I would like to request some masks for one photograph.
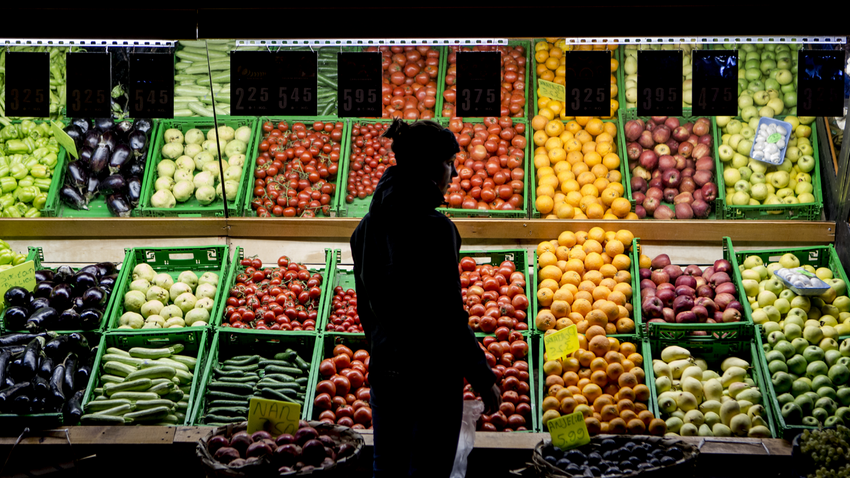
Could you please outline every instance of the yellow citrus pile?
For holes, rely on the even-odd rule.
[[[548,334],[575,324],[579,334],[591,333],[597,335],[635,333],[635,324],[631,316],[632,311],[631,260],[628,254],[635,236],[629,230],[605,231],[598,226],[586,231],[565,231],[555,240],[542,242],[537,246],[538,286],[536,297],[539,310],[535,319],[536,327]]]
[[[532,118],[533,140],[535,145],[534,158],[537,185],[535,207],[547,219],[638,219],[637,215],[631,212],[631,204],[626,198],[620,170],[621,164],[615,141],[617,131],[614,123],[588,117],[579,117],[564,124],[561,120],[549,120],[539,115]]]
[[[551,360],[544,354],[545,396],[542,401],[542,422],[545,428],[549,420],[578,411],[582,413],[588,431],[592,436],[598,433],[631,434],[650,434],[662,436],[666,433],[666,423],[647,409],[650,391],[645,382],[642,356],[634,343],[626,342],[620,343],[616,338],[589,332],[579,335],[580,349],[562,359]]]
[[[578,51],[601,50],[611,50],[611,74],[610,81],[611,111],[609,116],[604,118],[614,118],[620,105],[617,100],[618,88],[615,74],[619,65],[614,55],[617,48],[617,44],[601,45],[581,45],[574,48],[572,45],[567,45],[564,39],[552,38],[546,38],[546,41],[541,41],[535,44],[534,56],[537,78],[563,85],[565,85],[565,57],[564,52],[574,50]],[[572,117],[564,115],[564,102],[557,100],[551,99],[541,95],[538,88],[538,114],[542,115],[551,120],[557,117],[561,119],[572,119]]]

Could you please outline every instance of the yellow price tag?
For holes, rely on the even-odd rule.
[[[543,96],[563,102],[564,102],[566,97],[565,90],[565,86],[552,82],[540,79],[538,81],[539,95]]]
[[[76,150],[75,141],[61,128],[55,122],[51,122],[51,129],[58,143],[65,148],[67,152],[75,158],[79,158],[79,154]]]
[[[581,446],[590,442],[590,437],[583,416],[581,412],[575,412],[570,414],[562,416],[556,419],[549,420],[547,424],[553,445],[563,450],[567,450]]]
[[[34,276],[35,269],[33,261],[28,261],[0,272],[0,306],[4,306],[3,299],[4,294],[11,288],[18,286],[22,287],[31,292],[36,286],[35,274]]]
[[[294,434],[298,429],[301,412],[301,405],[295,403],[264,399],[260,398],[251,398],[249,408],[247,433],[252,434],[257,431],[264,430],[275,436],[286,433],[290,434]]]
[[[548,360],[555,360],[563,358],[575,351],[579,349],[579,342],[577,336],[577,329],[575,325],[571,325],[553,334],[544,336],[545,347]]]

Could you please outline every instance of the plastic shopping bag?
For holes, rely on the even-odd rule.
[[[463,401],[463,413],[458,445],[453,467],[450,478],[464,478],[467,470],[468,456],[474,446],[476,426],[476,422],[484,410],[484,405],[482,401]]]

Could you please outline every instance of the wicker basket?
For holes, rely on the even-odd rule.
[[[313,474],[321,474],[344,468],[357,460],[365,444],[362,436],[350,428],[337,425],[332,425],[312,420],[309,425],[318,431],[331,437],[340,445],[347,444],[354,446],[354,453],[339,459],[329,466],[310,470],[279,474],[268,458],[264,457],[242,466],[234,467],[218,462],[209,452],[207,446],[208,440],[214,436],[219,435],[231,436],[235,433],[247,430],[247,422],[229,425],[216,428],[199,440],[196,450],[196,454],[204,466],[208,476],[219,478],[235,478],[279,476],[305,476]]]
[[[628,477],[674,477],[691,476],[699,451],[696,446],[671,438],[648,436],[597,435],[591,438],[591,442],[581,448],[590,451],[598,447],[604,439],[614,439],[619,446],[628,442],[643,443],[648,443],[653,446],[668,449],[676,447],[681,449],[684,457],[670,466],[638,470],[617,476]],[[532,465],[538,476],[543,476],[549,478],[571,478],[581,476],[572,474],[556,467],[544,459],[544,450],[553,446],[550,440],[546,439],[537,444],[533,452]]]

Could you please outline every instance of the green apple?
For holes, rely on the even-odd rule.
[[[797,296],[792,299],[791,303],[791,307],[799,309],[804,312],[803,317],[807,313],[811,306],[811,302],[809,298],[805,296]]]
[[[759,294],[758,287],[758,282],[754,280],[747,279],[743,279],[742,282],[743,287],[747,296],[755,296]],[[746,271],[749,272],[751,271]]]
[[[803,204],[808,203],[813,203],[815,202],[815,198],[813,194],[809,193],[804,193],[802,194],[801,194],[796,197],[797,203]]]
[[[740,141],[744,140],[743,135],[741,135],[739,131],[738,133],[734,133],[729,137],[729,141],[728,143],[732,148],[737,150]]]
[[[751,255],[746,257],[743,264],[746,269],[751,269],[757,266],[763,265],[763,261],[760,256],[755,255]]]
[[[734,151],[731,146],[725,144],[718,147],[718,155],[722,161],[726,162],[731,161],[734,155]]]
[[[827,303],[832,303],[837,296],[837,292],[831,285],[830,288],[818,296],[820,298]],[[830,282],[824,281],[828,284]],[[835,280],[834,278],[829,280]]]
[[[755,105],[762,106],[766,106],[770,98],[769,94],[765,90],[761,90],[756,92],[753,96],[753,100]]]
[[[784,315],[788,313],[791,309],[790,304],[788,300],[784,298],[778,298],[774,301],[773,306],[779,310],[780,314]]]
[[[793,81],[794,77],[793,73],[788,69],[780,69],[775,73],[775,78],[781,85],[785,85],[789,84]]]
[[[842,279],[838,278],[834,278],[823,281],[830,285],[831,289],[835,289],[836,296],[846,295],[846,283]]]
[[[760,117],[765,117],[772,118],[777,114],[775,110],[770,106],[766,105],[759,109],[758,113]],[[781,114],[781,109],[780,112]]]
[[[755,106],[749,106],[741,109],[741,116],[743,120],[748,122],[754,118],[758,118],[758,108]],[[766,99],[764,104],[766,104]]]
[[[790,179],[790,175],[785,171],[775,171],[773,175],[770,180],[770,182],[774,187],[778,189],[785,188],[788,184]]]
[[[715,119],[716,122],[718,127],[724,127],[732,120],[732,116],[716,116]]]
[[[726,132],[730,134],[735,134],[739,133],[743,127],[743,123],[739,120],[735,119],[731,119],[728,123],[726,127]],[[752,101],[750,98],[750,104],[745,106],[752,106]]]
[[[813,147],[809,144],[805,143],[799,144],[801,143],[798,143],[798,147],[800,151],[803,156],[812,156],[813,154]]]
[[[779,97],[772,98],[768,101],[767,106],[774,110],[777,114],[781,114],[783,110],[784,110],[786,106],[784,101],[782,97],[778,96]]]
[[[731,168],[724,171],[723,177],[725,182],[729,185],[733,185],[742,179],[740,173],[737,169]]]
[[[779,322],[781,318],[781,315],[776,307],[771,305],[765,306],[762,310],[766,313],[769,321]]]
[[[797,174],[796,179],[797,182],[802,182],[811,183],[812,181],[811,175],[805,172],[801,172]]]
[[[831,338],[823,338],[819,344],[819,347],[825,351],[832,350],[839,350],[839,344],[835,339]]]
[[[771,333],[767,331],[767,324],[776,323],[769,321],[767,314],[763,309],[755,309],[752,313],[753,322],[756,324],[762,325],[767,333]],[[778,330],[772,330],[772,332],[779,331]]]
[[[802,172],[807,173],[811,172],[815,167],[815,161],[813,157],[809,153],[804,155],[800,156],[797,162],[798,167]],[[798,150],[802,152],[802,149],[798,148]]]
[[[778,188],[776,192],[777,197],[782,200],[789,196],[794,196],[794,190],[790,188],[786,187]]]
[[[770,291],[773,295],[773,300],[771,300],[771,305],[773,301],[775,301],[778,296],[784,289],[784,285],[777,277],[773,276],[764,283],[765,291]]]
[[[758,282],[762,280],[759,273],[757,271],[750,269],[744,269],[741,273],[742,280],[751,280],[756,282],[756,285],[758,285]],[[752,293],[747,295],[753,295]]]
[[[762,264],[760,264],[755,266],[752,270],[758,272],[759,274],[760,280],[764,280],[768,278],[771,274],[767,268]]]
[[[792,340],[792,345],[796,345],[793,343],[794,339],[802,338],[803,330],[798,325],[794,324],[790,324],[786,323],[783,332],[788,340]]]
[[[781,256],[779,260],[780,265],[784,268],[791,269],[800,267],[800,261],[798,257],[791,253],[786,253]]]
[[[738,104],[739,108],[745,108],[751,106],[753,106],[754,102],[752,96],[748,95],[741,95],[738,99]]]
[[[761,324],[764,331],[768,334],[780,330],[781,326],[776,322],[769,321],[765,320],[766,321],[765,322]],[[765,315],[765,319],[766,319],[766,314]]]
[[[745,166],[746,167],[738,168],[740,173],[741,173],[741,179],[748,182],[753,172],[749,167]],[[749,186],[748,185],[747,190],[749,190]]]
[[[765,177],[765,174],[760,172],[753,172],[749,180],[752,184],[765,184],[765,187],[767,188]],[[770,191],[766,189],[767,191],[769,192]]]
[[[738,142],[736,149],[737,152],[743,155],[749,155],[753,145],[753,140],[743,139]]]
[[[798,100],[798,96],[797,92],[792,89],[789,91],[784,91],[785,95],[784,95],[783,99],[785,106],[789,108],[797,106]]]
[[[784,299],[790,302],[796,295],[792,290],[788,289],[784,289],[779,295],[778,298]]]
[[[743,179],[741,179],[735,183],[734,188],[737,193],[739,191],[747,193],[749,192],[750,184],[747,180]],[[743,178],[743,173],[742,176]]]
[[[755,136],[755,130],[748,125],[746,125],[741,131],[740,133],[745,139],[752,140]]]
[[[803,194],[812,194],[813,190],[813,184],[806,182],[797,182],[797,183],[794,189],[795,194],[799,196]]]
[[[834,277],[833,273],[830,268],[825,267],[821,267],[816,270],[815,274],[822,280],[832,279]],[[847,310],[850,311],[850,309]]]
[[[750,197],[748,193],[743,191],[736,191],[729,200],[734,205],[738,206],[749,205]]]
[[[753,160],[749,160],[748,158],[748,166],[755,172],[759,172],[763,174],[767,174],[767,164],[764,163],[759,161]]]
[[[744,167],[750,167],[751,171],[753,168],[749,166],[750,162],[748,155],[741,154],[736,151],[734,151],[731,166],[737,169]]]
[[[787,146],[786,152],[785,159],[789,160],[792,162],[796,162],[800,159],[801,155],[799,149],[795,146]]]
[[[839,316],[841,312],[850,312],[850,297],[845,295],[837,296],[831,304],[839,311]]]

